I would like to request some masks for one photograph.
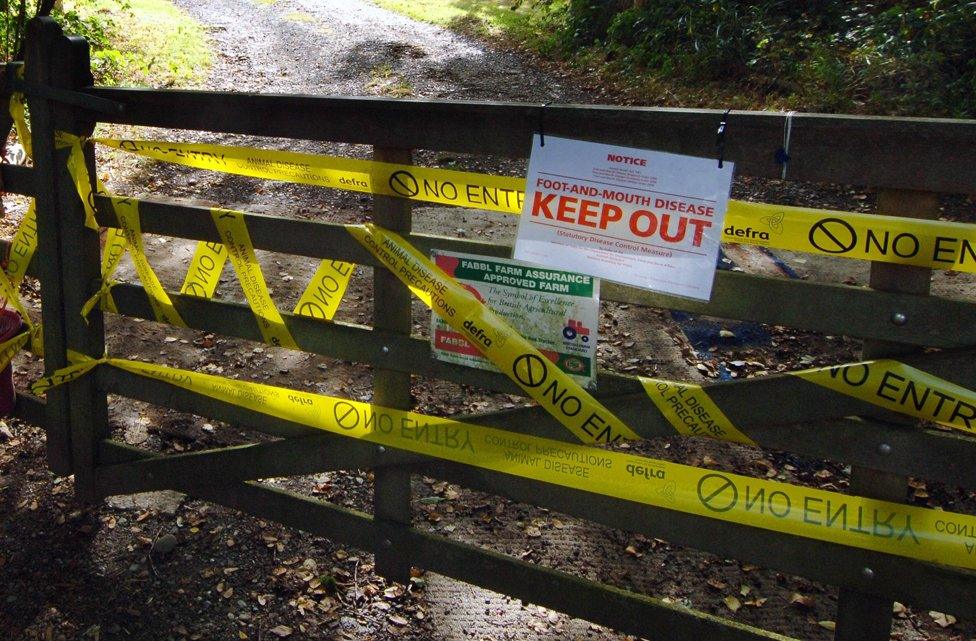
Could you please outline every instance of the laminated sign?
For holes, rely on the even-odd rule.
[[[514,251],[516,259],[560,269],[570,269],[638,287],[703,300],[709,299],[734,169],[728,161],[719,169],[716,159],[699,158],[546,136],[543,146],[538,135],[534,139],[527,180],[525,200]]]
[[[432,255],[436,264],[462,286],[506,320],[562,371],[573,377],[577,383],[590,389],[596,388],[596,350],[599,315],[599,280],[588,275],[540,268],[509,260],[435,250]],[[437,314],[431,314],[431,329],[433,353],[438,360],[484,369],[497,370],[464,335],[456,331]]]

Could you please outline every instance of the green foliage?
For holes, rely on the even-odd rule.
[[[61,23],[66,33],[84,36],[92,47],[91,60],[97,83],[158,86],[182,86],[202,81],[210,64],[210,52],[202,26],[173,5],[169,0],[64,0],[64,11],[54,15]]]
[[[582,52],[600,52],[605,62],[622,74],[646,74],[680,84],[720,83],[749,90],[762,100],[813,110],[871,111],[883,113],[966,116],[976,115],[976,2],[960,0],[912,0],[853,3],[840,0],[763,0],[752,2],[733,0],[535,0],[534,7],[558,25],[552,36],[557,50],[569,58]]]
[[[118,60],[119,52],[113,48],[112,41],[119,28],[111,13],[106,11],[90,11],[92,1],[81,1],[68,6],[60,5],[55,7],[51,14],[63,27],[66,33],[83,36],[91,43],[96,76],[100,79],[114,74],[119,68]],[[12,60],[20,54],[24,40],[27,21],[39,13],[40,0],[22,0],[14,5],[8,1],[3,3],[4,12],[0,17],[0,44],[4,61]],[[117,10],[124,10],[128,8],[128,3],[112,1]]]
[[[116,80],[124,67],[124,56],[115,46],[120,28],[118,22],[113,18],[114,12],[94,10],[94,2],[74,2],[56,10],[51,14],[61,25],[65,33],[84,37],[90,43],[93,74],[97,83],[107,83]],[[113,2],[118,11],[126,11],[129,7],[128,2]]]

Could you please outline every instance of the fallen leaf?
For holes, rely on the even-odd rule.
[[[723,590],[727,588],[727,584],[726,583],[714,578],[707,579],[707,585],[717,590]]]
[[[724,598],[723,601],[725,604],[731,611],[736,612],[740,609],[742,605],[739,599],[734,596],[729,595]]]
[[[929,611],[928,613],[935,623],[942,628],[946,628],[951,626],[957,622],[956,618],[954,616],[935,611]]]
[[[746,585],[741,585],[740,588],[740,595],[744,597],[749,595],[751,591],[751,587]]]
[[[834,631],[836,628],[836,622],[829,620],[823,620],[818,622],[819,626],[831,631]]]
[[[642,556],[633,545],[629,545],[625,548],[625,552],[630,555],[638,558]]]
[[[293,633],[293,629],[291,627],[284,625],[278,625],[269,631],[280,638],[284,638],[289,636]]]
[[[526,528],[526,535],[531,538],[536,538],[541,537],[541,531],[538,527],[534,526],[530,526]]]
[[[409,624],[409,621],[405,618],[399,615],[394,614],[388,616],[388,620],[392,623],[399,626],[405,626]]]
[[[793,593],[790,599],[790,603],[796,605],[807,608],[813,608],[815,605],[815,601],[812,597],[803,595],[799,593]]]

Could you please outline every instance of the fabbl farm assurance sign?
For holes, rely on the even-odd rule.
[[[709,299],[733,172],[731,162],[719,168],[715,159],[698,158],[546,136],[544,147],[536,135],[529,164],[525,204],[520,220],[514,255],[516,259],[559,269],[572,270],[648,289],[703,300]]]
[[[599,315],[599,280],[584,274],[537,268],[509,260],[435,250],[432,255],[437,265],[506,320],[559,368],[585,387],[596,389],[596,352]],[[433,355],[440,360],[483,369],[497,370],[462,334],[455,331],[436,314],[432,314],[431,331]]]

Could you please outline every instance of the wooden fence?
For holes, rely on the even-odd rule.
[[[379,573],[402,581],[414,565],[640,636],[658,639],[771,639],[776,634],[504,556],[410,527],[410,475],[424,474],[585,519],[840,587],[836,640],[888,640],[894,601],[976,618],[976,576],[970,571],[665,510],[337,437],[114,369],[101,367],[95,374],[50,391],[46,400],[19,394],[16,414],[47,429],[50,467],[60,474],[74,473],[78,498],[91,503],[109,495],[170,488],[370,551]],[[55,22],[40,18],[30,24],[24,83],[33,127],[34,168],[2,165],[3,189],[36,197],[41,256],[31,267],[41,284],[45,367],[48,374],[66,365],[68,349],[99,357],[104,351],[103,318],[97,309],[85,324],[78,311],[100,284],[98,235],[84,226],[84,211],[66,169],[67,150],[55,146],[55,130],[86,137],[99,122],[373,145],[374,159],[409,164],[414,149],[524,157],[539,119],[538,105],[276,95],[93,87],[86,42],[64,37]],[[876,263],[867,289],[718,271],[711,301],[696,302],[613,284],[603,286],[603,299],[862,338],[864,357],[895,356],[969,388],[976,385],[976,304],[929,296],[930,270]],[[904,502],[908,475],[976,489],[976,439],[899,422],[877,408],[787,376],[706,386],[710,395],[734,423],[762,446],[851,464],[851,493]],[[878,189],[878,209],[892,215],[932,219],[939,214],[938,192],[976,194],[976,122],[801,114],[794,118],[789,174],[795,180],[856,184]],[[459,382],[513,395],[523,393],[505,375],[433,361],[428,341],[410,335],[410,293],[392,274],[375,269],[375,324],[368,328],[283,314],[288,329],[303,351],[374,366],[374,403],[409,409],[411,374]],[[548,106],[545,113],[546,133],[693,155],[713,156],[718,110]],[[163,457],[109,439],[106,399],[110,393],[237,424],[284,438],[271,443]],[[246,221],[256,249],[377,266],[376,260],[350,239],[342,226],[248,214]],[[256,479],[372,467],[376,481],[372,516],[257,483]],[[773,113],[732,113],[725,154],[741,175],[779,177],[774,151],[781,145],[785,116]],[[673,434],[635,378],[601,371],[598,397],[643,437]],[[170,295],[189,327],[260,342],[262,336],[247,305]],[[424,252],[435,248],[508,257],[511,247],[458,238],[441,238],[410,232],[411,206],[407,200],[378,196],[373,201],[373,221],[399,232]],[[145,199],[140,208],[143,232],[206,241],[219,241],[208,209]],[[564,441],[571,436],[538,408],[522,408],[464,419]],[[120,315],[154,319],[145,291],[140,286],[120,285],[112,291]],[[109,199],[97,197],[98,223],[117,226]],[[97,175],[91,145],[85,149],[91,175]]]

